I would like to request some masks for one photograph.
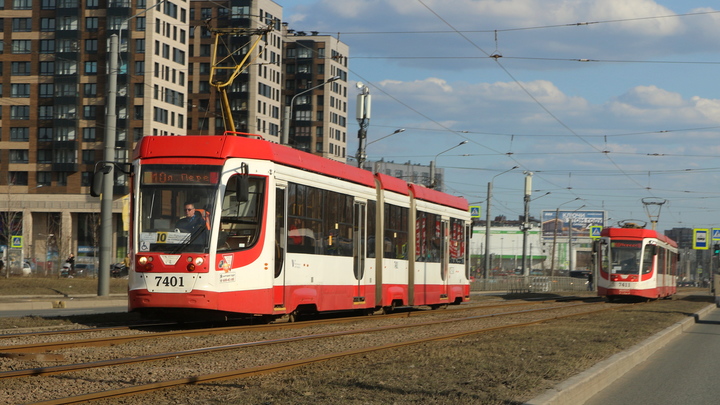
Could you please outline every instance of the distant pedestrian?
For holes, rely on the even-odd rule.
[[[588,288],[587,286],[588,291],[594,291],[594,283],[593,285],[594,279],[593,273],[591,270],[588,274]]]
[[[74,254],[71,253],[67,259],[66,258],[66,262],[69,266],[70,274],[73,274],[74,276],[75,268],[74,270],[75,259]]]

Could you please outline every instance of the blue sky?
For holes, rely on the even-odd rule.
[[[446,172],[446,190],[484,206],[488,181],[517,164],[519,168],[494,178],[493,213],[515,219],[523,212],[524,171],[534,172],[531,214],[539,218],[541,210],[563,209],[606,210],[611,223],[628,219],[650,220],[642,200],[665,203],[649,205],[653,218],[659,215],[658,230],[680,227],[720,227],[720,85],[717,77],[720,70],[720,8],[708,1],[591,0],[275,0],[284,8],[283,17],[291,29],[336,36],[350,46],[349,81],[367,84],[374,98],[368,138],[370,142],[403,127],[406,131],[370,145],[367,158],[428,164],[437,154],[467,139],[468,143],[438,157],[436,164]],[[358,127],[354,115],[355,86],[350,87],[349,154],[356,154]]]

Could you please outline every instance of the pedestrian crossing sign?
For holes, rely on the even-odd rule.
[[[712,239],[713,241],[720,240],[720,228],[713,228],[712,231]]]
[[[593,238],[600,238],[601,236],[602,226],[590,226],[590,237]]]
[[[481,207],[479,206],[470,206],[470,212],[471,218],[480,218],[481,216]]]
[[[22,248],[23,246],[22,239],[23,237],[21,236],[15,235],[11,237],[11,248]]]

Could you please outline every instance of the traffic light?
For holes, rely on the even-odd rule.
[[[717,243],[713,245],[713,252],[714,256],[720,256],[720,244]]]

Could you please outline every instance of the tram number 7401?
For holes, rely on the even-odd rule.
[[[158,287],[164,286],[165,287],[172,287],[170,288],[176,287],[180,288],[185,286],[184,283],[184,277],[180,276],[155,276],[155,285]]]

